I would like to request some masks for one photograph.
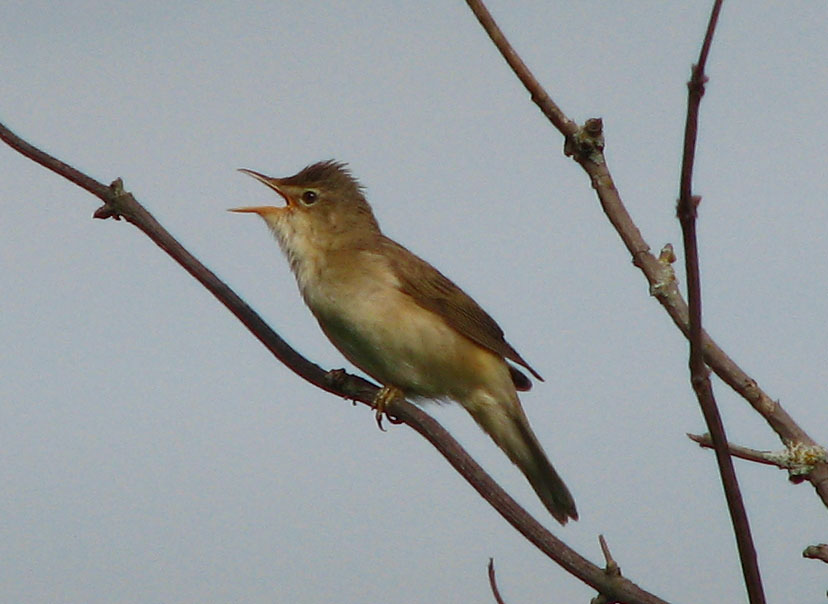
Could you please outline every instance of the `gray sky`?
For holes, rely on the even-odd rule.
[[[272,202],[270,192],[235,168],[287,175],[320,158],[346,160],[363,183],[386,232],[449,274],[498,320],[514,347],[548,379],[521,398],[535,430],[576,498],[582,520],[563,529],[550,518],[519,473],[458,407],[428,407],[522,503],[581,553],[599,562],[598,533],[604,533],[626,576],[664,598],[679,601],[745,601],[735,549],[712,455],[689,442],[684,433],[705,431],[687,379],[685,343],[655,301],[598,206],[585,177],[562,153],[562,139],[542,118],[462,2],[269,3],[63,2],[7,2],[0,25],[0,118],[21,135],[106,183],[118,176],[176,237],[236,290],[301,352],[327,368],[345,365],[303,306],[285,262],[260,219],[225,213],[227,207]],[[515,533],[409,428],[377,431],[371,412],[315,390],[279,364],[218,303],[138,231],[123,222],[91,220],[97,199],[0,145],[0,602],[488,602],[485,564],[494,556],[503,595],[509,602],[586,601],[593,592],[560,570]],[[706,326],[723,347],[818,440],[828,441],[828,408],[825,404],[828,270],[825,158],[828,39],[825,2],[726,3],[708,69],[695,187],[703,197],[700,226]],[[529,65],[573,120],[603,116],[611,171],[631,212],[654,250],[681,239],[674,215],[687,80],[703,34],[709,2],[491,2],[490,8]],[[800,558],[805,545],[826,540],[826,512],[808,485],[791,486],[782,472],[737,461],[770,601],[823,602],[827,582],[824,565]],[[755,448],[779,449],[778,440],[742,401],[715,381],[730,439]]]

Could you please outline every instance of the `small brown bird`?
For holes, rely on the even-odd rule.
[[[377,398],[379,413],[395,396],[455,401],[462,405],[492,439],[522,471],[548,510],[562,525],[578,516],[573,498],[547,458],[531,428],[516,393],[531,388],[531,381],[507,360],[522,366],[538,379],[542,379],[506,341],[499,326],[472,298],[428,263],[383,235],[360,185],[342,163],[327,161],[310,165],[292,177],[274,178],[246,169],[241,170],[275,190],[287,205],[237,208],[230,211],[256,213],[266,221],[286,255],[305,302],[332,343],[354,364],[384,385]]]

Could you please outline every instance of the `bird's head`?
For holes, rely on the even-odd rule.
[[[281,206],[258,206],[234,208],[229,211],[258,214],[265,220],[284,246],[288,241],[298,237],[321,248],[334,248],[365,237],[378,235],[379,228],[370,206],[364,196],[362,187],[351,174],[345,164],[329,160],[310,165],[295,175],[283,178],[273,178],[246,168],[239,170],[263,183],[281,196],[287,205]]]

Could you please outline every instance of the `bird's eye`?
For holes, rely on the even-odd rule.
[[[318,200],[318,195],[315,191],[307,190],[303,193],[301,198],[304,204],[308,205],[312,205],[314,203]]]

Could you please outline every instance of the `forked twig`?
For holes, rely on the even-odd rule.
[[[481,0],[465,0],[506,61],[529,92],[532,99],[566,139],[566,148],[589,176],[603,210],[631,255],[634,265],[641,270],[648,282],[651,293],[662,306],[682,333],[689,337],[689,309],[679,290],[670,261],[654,255],[625,207],[601,152],[603,142],[600,136],[587,132],[587,126],[581,129],[561,111],[508,42]],[[778,401],[774,400],[758,386],[757,382],[732,360],[706,332],[702,331],[704,361],[709,367],[760,414],[786,445],[797,443],[809,446],[818,445],[791,417]],[[820,463],[806,476],[823,502],[828,507],[828,463]]]

